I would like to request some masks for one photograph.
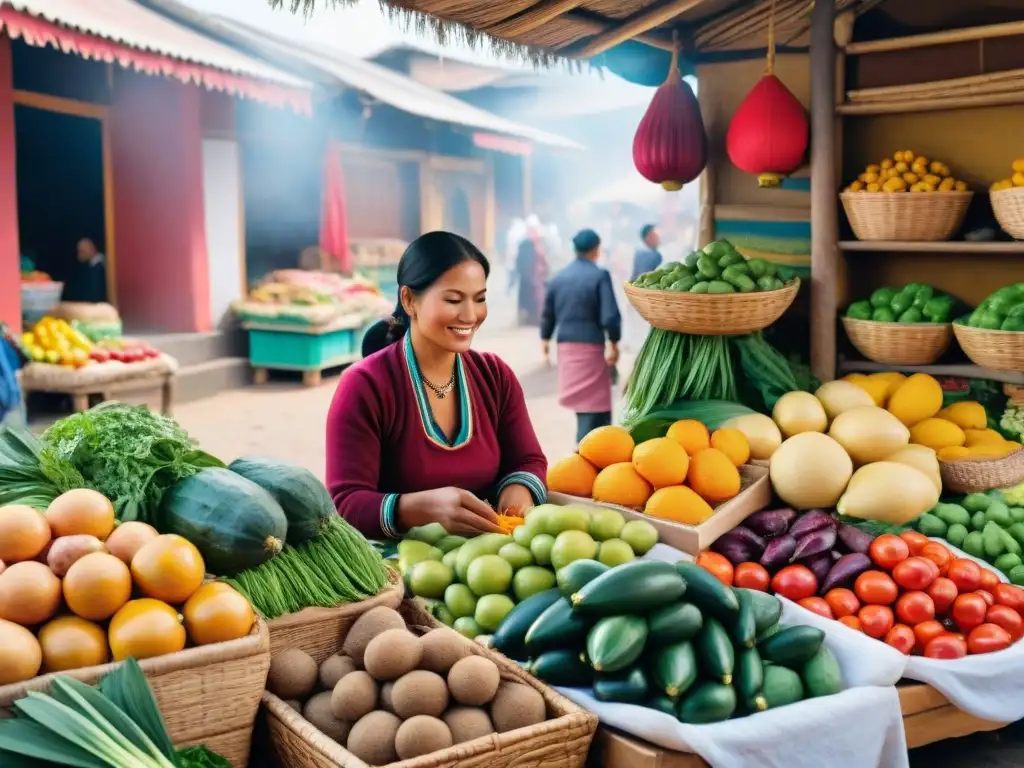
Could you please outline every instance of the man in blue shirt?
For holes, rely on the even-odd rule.
[[[644,245],[636,251],[630,281],[635,281],[639,275],[654,270],[662,263],[663,259],[658,249],[660,242],[660,237],[654,224],[647,224],[639,232]]]

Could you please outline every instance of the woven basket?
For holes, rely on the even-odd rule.
[[[265,623],[260,619],[249,635],[238,640],[192,648],[139,662],[153,689],[173,743],[178,747],[205,744],[225,757],[234,768],[244,768],[248,765],[252,732],[270,664],[269,634]],[[46,674],[24,682],[0,687],[0,715],[7,714],[13,702],[32,690],[45,691],[56,674]],[[93,685],[119,665],[114,663],[60,673]]]
[[[953,192],[907,193],[888,193],[844,192],[839,196],[856,238],[863,241],[918,241],[933,242],[949,240],[960,227],[973,196],[972,192]]]
[[[988,459],[964,459],[953,461],[940,461],[940,472],[944,489],[960,493],[984,492],[989,490],[1011,488],[1024,482],[1024,448],[1020,448],[1007,456]]]
[[[1001,228],[1008,234],[1018,240],[1024,240],[1024,187],[1015,187],[1007,189],[991,192],[990,197],[992,207],[996,218]]]
[[[953,323],[953,330],[960,345],[969,359],[978,365],[992,370],[1024,372],[1024,332],[980,329],[971,327],[958,323]]]
[[[699,294],[642,288],[624,282],[624,290],[630,302],[637,311],[651,326],[663,330],[696,335],[740,335],[759,331],[771,325],[783,315],[796,298],[800,284],[799,278],[795,278],[781,289],[773,291],[725,294]]]
[[[503,679],[531,686],[542,694],[547,704],[549,720],[535,726],[487,736],[427,755],[391,764],[389,768],[523,768],[542,765],[546,768],[583,768],[599,720],[532,677],[519,666],[502,655],[473,643],[473,652],[491,659],[498,665]],[[323,734],[283,701],[269,692],[264,692],[263,702],[271,743],[281,765],[291,768],[366,768],[364,763],[334,741]],[[418,633],[442,626],[415,601],[405,600],[400,609],[409,627]],[[339,650],[351,623],[327,645],[323,639],[311,644],[302,637],[296,646],[316,657],[323,657]]]
[[[865,320],[843,317],[842,322],[852,344],[867,360],[890,365],[925,365],[933,363],[947,350],[953,338],[952,323],[900,323]]]

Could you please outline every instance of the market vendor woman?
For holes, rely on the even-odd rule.
[[[470,350],[472,338],[487,316],[486,290],[489,262],[477,248],[459,235],[439,231],[425,234],[409,245],[398,265],[399,300],[392,318],[369,329],[364,342],[364,359],[344,372],[327,416],[326,482],[340,514],[369,538],[397,537],[410,528],[438,521],[451,533],[499,532],[495,510],[527,509],[546,500],[546,461],[530,421],[520,384],[509,367],[494,355]]]

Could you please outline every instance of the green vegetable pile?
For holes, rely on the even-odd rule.
[[[554,686],[590,687],[596,700],[650,707],[690,724],[714,723],[784,706],[809,698],[839,693],[845,685],[837,660],[824,644],[824,631],[808,626],[780,627],[781,601],[767,593],[725,586],[710,572],[692,562],[634,561],[611,569],[593,560],[577,560],[559,571],[557,588],[532,596],[512,610],[493,637],[493,647],[513,659],[529,662],[530,673]]]
[[[969,315],[965,322],[968,326],[981,329],[1011,331],[1024,331],[1024,282],[1019,282],[1014,284],[1001,288],[988,296],[974,312]]]
[[[693,251],[681,262],[671,262],[663,265],[657,269],[640,275],[633,283],[636,287],[699,294],[716,294],[745,293],[783,289],[784,284],[775,265],[762,259],[747,259],[727,240],[709,242],[702,250]]]
[[[846,316],[855,319],[882,322],[917,323],[950,323],[958,301],[951,296],[938,291],[929,285],[921,283],[909,283],[901,288],[885,287],[875,290],[869,299],[854,302],[847,309]]]
[[[1024,406],[1011,403],[1007,405],[1000,418],[999,427],[1001,431],[1015,441],[1021,441],[1022,436],[1024,436]]]

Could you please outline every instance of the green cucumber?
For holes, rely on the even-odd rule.
[[[702,628],[695,641],[695,649],[703,672],[709,677],[726,685],[731,684],[735,661],[735,654],[733,646],[727,632],[719,621],[711,617],[706,617]]]
[[[532,661],[529,669],[530,673],[541,681],[553,686],[582,687],[592,684],[594,675],[592,668],[581,659],[581,655],[576,651],[563,649],[545,652]]]
[[[676,715],[676,702],[666,696],[656,696],[647,702],[644,706],[675,717]]]
[[[987,522],[982,532],[984,552],[987,560],[993,560],[1003,554],[1006,550],[1006,543],[1003,538],[1003,531],[998,524],[991,522]]]
[[[736,659],[736,666],[734,678],[734,685],[741,704],[747,712],[757,712],[767,710],[767,702],[762,693],[764,674],[763,664],[757,648],[748,648],[739,652]]]
[[[735,593],[708,571],[692,562],[685,561],[677,563],[675,567],[686,583],[687,600],[697,606],[704,615],[710,614],[721,620],[732,622],[739,610],[739,604]]]
[[[971,520],[971,514],[961,506],[957,504],[945,503],[939,503],[934,508],[933,513],[949,525],[959,524],[965,526],[969,525]]]
[[[733,588],[737,595],[741,592],[749,597],[753,609],[756,633],[760,635],[777,624],[781,616],[782,610],[782,603],[778,598],[765,592],[742,588]]]
[[[993,501],[985,512],[987,522],[992,522],[1003,528],[1007,527],[1013,523],[1008,507],[1003,503],[999,501]]]
[[[528,632],[537,619],[551,606],[562,597],[558,589],[553,588],[536,594],[519,603],[506,615],[492,638],[492,648],[516,661],[525,661],[528,657],[525,641]]]
[[[531,656],[536,656],[545,651],[567,647],[578,647],[584,640],[592,625],[591,621],[573,610],[570,601],[565,598],[560,598],[541,613],[531,626],[524,638],[526,649]]]
[[[699,609],[690,603],[678,602],[657,610],[648,615],[647,619],[648,627],[648,642],[652,645],[668,645],[692,639],[701,629],[703,622],[703,618]]]
[[[983,534],[979,531],[972,531],[964,540],[961,547],[964,552],[974,557],[984,559],[985,555],[984,541]]]
[[[759,644],[758,649],[763,659],[779,665],[794,668],[800,668],[809,661],[819,650],[822,646],[825,635],[821,629],[805,626],[792,626],[781,630]]]
[[[934,514],[926,513],[921,515],[917,522],[917,527],[920,532],[926,536],[933,537],[944,537],[948,528],[948,524],[941,518]]]
[[[697,724],[704,724],[720,722],[729,719],[737,709],[737,698],[735,690],[730,685],[714,682],[703,682],[680,703],[677,713],[678,719],[684,723]]]
[[[1020,544],[1024,544],[1024,522],[1014,522],[1008,529],[1008,533]]]
[[[780,623],[776,622],[768,627],[763,631],[758,633],[756,637],[756,644],[758,644],[778,633],[782,628]]]
[[[570,597],[593,579],[609,570],[609,566],[594,560],[577,560],[561,568],[557,573],[557,584],[564,597]]]
[[[786,667],[772,664],[763,667],[763,682],[762,693],[769,709],[785,706],[799,701],[804,698],[804,687],[800,677],[797,673]]]
[[[642,654],[646,643],[648,631],[646,621],[637,616],[614,616],[600,619],[588,633],[586,645],[586,651],[591,667],[597,672],[612,673],[620,671],[634,664]]]
[[[968,494],[961,503],[965,509],[973,514],[980,511],[983,512],[993,503],[993,500],[985,494],[980,492]]]
[[[1007,529],[1000,528],[1000,534],[1003,540],[1005,548],[1005,553],[1020,556],[1022,553],[1022,549],[1020,544]]]
[[[828,696],[841,692],[843,688],[843,677],[838,661],[827,647],[822,646],[819,650],[804,666],[802,672],[802,677],[808,697]]]
[[[1008,573],[1014,568],[1022,564],[1021,556],[1008,552],[995,559],[993,565],[999,570]]]
[[[671,699],[676,699],[683,694],[691,687],[698,677],[698,668],[695,652],[691,642],[685,641],[666,646],[657,651],[651,664],[652,684]]]
[[[728,625],[730,636],[735,645],[742,648],[753,648],[755,644],[756,632],[756,623],[752,598],[745,592],[735,591],[739,605],[739,610],[736,616]]]
[[[647,699],[649,694],[648,681],[642,667],[638,665],[629,670],[615,674],[597,675],[592,688],[594,696],[598,701],[609,702],[638,704]]]
[[[626,613],[643,614],[676,602],[683,594],[687,586],[675,567],[659,561],[635,560],[609,570],[586,584],[570,598],[573,607],[577,612],[594,616],[612,616]]]
[[[1024,522],[1024,507],[1010,507],[1009,510],[1011,518],[1013,524],[1020,523]]]
[[[976,531],[982,531],[988,521],[983,511],[973,513],[971,520],[971,528]]]

